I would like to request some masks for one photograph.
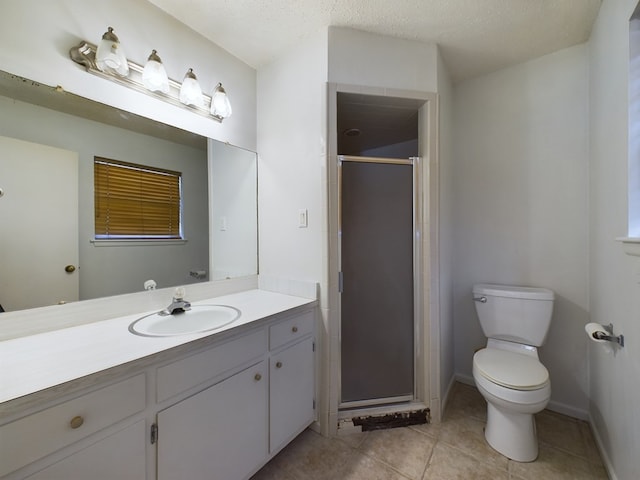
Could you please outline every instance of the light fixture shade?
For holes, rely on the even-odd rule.
[[[223,87],[221,83],[218,83],[213,93],[211,103],[211,114],[223,118],[228,118],[232,114],[232,110],[230,102]]]
[[[96,67],[103,72],[114,73],[121,76],[128,76],[129,72],[129,68],[124,50],[121,45],[118,38],[113,32],[113,28],[108,26],[108,31],[104,33],[96,51]]]
[[[192,69],[190,68],[185,75],[180,91],[180,97],[179,95],[180,102],[186,105],[193,105],[198,107],[202,107],[204,103],[203,100],[202,90]]]
[[[156,50],[153,49],[144,68],[142,75],[142,80],[145,87],[149,90],[154,92],[158,91],[166,94],[169,93],[169,83],[167,74],[160,58],[157,54]]]

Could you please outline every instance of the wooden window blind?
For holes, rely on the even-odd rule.
[[[181,173],[167,170],[97,157],[94,157],[95,219],[95,239],[182,239],[181,224]]]

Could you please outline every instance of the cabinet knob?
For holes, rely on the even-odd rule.
[[[297,326],[293,326],[291,330],[292,330],[293,333],[297,333],[298,332],[298,328]]]
[[[259,373],[256,373],[254,377],[255,381],[260,381],[262,377],[263,376]]]
[[[282,362],[278,361],[275,366],[277,367],[275,368],[281,368],[282,366]]]
[[[76,416],[72,418],[70,422],[70,426],[72,429],[76,429],[83,425],[84,421],[83,417],[81,416]]]

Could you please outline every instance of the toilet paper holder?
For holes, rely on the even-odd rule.
[[[621,334],[617,336],[613,335],[613,324],[611,323],[608,325],[603,325],[603,327],[606,331],[606,333],[601,331],[594,331],[592,334],[593,338],[599,340],[603,340],[608,341],[619,344],[622,347],[624,347],[624,335]]]

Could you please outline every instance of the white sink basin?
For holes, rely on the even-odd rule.
[[[218,329],[234,322],[240,317],[241,312],[234,307],[223,305],[193,305],[190,310],[170,315],[158,312],[139,318],[129,325],[129,331],[134,334],[142,336],[157,337],[173,336],[194,333],[200,333]]]

